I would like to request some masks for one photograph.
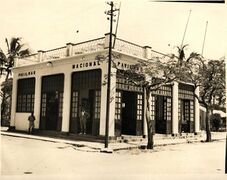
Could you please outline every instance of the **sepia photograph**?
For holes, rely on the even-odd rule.
[[[0,14],[0,105],[1,109],[0,118],[1,123],[0,140],[0,180],[22,179],[59,179],[63,180],[74,179],[91,179],[98,180],[115,179],[190,180],[204,179],[209,180],[221,180],[227,178],[226,98],[227,11],[227,6],[224,0],[199,1],[193,0],[186,1],[164,0],[53,0],[0,0],[1,7]]]

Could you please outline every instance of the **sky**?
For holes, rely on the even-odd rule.
[[[227,7],[225,4],[185,3],[174,3],[154,2],[150,0],[122,0],[116,1],[116,8],[121,1],[120,14],[117,37],[143,46],[151,46],[154,50],[166,53],[176,52],[176,47],[181,45],[182,40],[190,10],[191,12],[187,29],[184,40],[184,44],[188,44],[187,51],[190,52],[194,51],[200,53],[202,52],[202,47],[205,33],[206,21],[208,21],[207,31],[205,41],[203,56],[212,59],[218,59],[226,55],[227,51]],[[104,12],[111,7],[105,3],[108,1],[98,0],[6,0],[0,0],[1,7],[0,14],[0,48],[5,49],[5,38],[18,37],[22,37],[24,42],[28,44],[35,53],[38,50],[47,50],[65,46],[68,42],[76,43],[102,37],[109,32],[109,23],[107,16]]]

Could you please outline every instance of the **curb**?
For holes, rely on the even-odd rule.
[[[18,134],[6,132],[1,131],[0,134],[0,135],[7,136],[23,138],[37,140],[56,143],[61,143],[68,144],[73,146],[73,148],[88,148],[95,151],[84,150],[84,151],[89,152],[97,152],[108,153],[112,153],[123,150],[142,149],[146,149],[146,145],[145,143],[141,144],[131,144],[131,146],[126,147],[112,148],[108,148],[108,149],[100,147],[95,147],[88,145],[82,143],[72,142],[68,140],[62,139],[55,139],[51,137],[46,137],[31,135],[22,134]],[[185,144],[192,143],[205,143],[205,141],[201,139],[191,140],[193,139],[184,139],[187,141],[174,142],[166,143],[154,144],[154,147],[161,147],[171,145]],[[211,140],[214,141],[219,141],[227,139],[225,138],[218,138],[220,139],[215,138]],[[80,150],[82,149],[78,149],[76,150]]]
[[[80,148],[86,147],[94,150],[100,150],[101,148],[92,147],[88,145],[81,144],[74,142],[67,142],[66,140],[62,139],[45,139],[39,136],[36,136],[32,135],[34,136],[28,135],[29,136],[23,135],[21,135],[4,132],[1,132],[0,134],[4,136],[8,136],[21,138],[30,139],[42,141],[48,142],[59,143],[63,143],[71,145],[75,147]]]

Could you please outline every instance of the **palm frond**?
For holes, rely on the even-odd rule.
[[[192,52],[186,60],[187,64],[190,60],[194,59],[198,59],[202,57],[201,56],[199,53],[193,52]]]
[[[13,37],[10,42],[10,52],[12,53],[16,52],[16,47],[17,49],[18,44],[21,44],[19,42],[21,38],[16,37],[18,38]]]
[[[0,64],[4,63],[5,62],[6,62],[7,57],[6,56],[4,52],[3,52],[1,48],[0,49]]]
[[[9,43],[7,38],[5,38],[5,41],[7,46],[8,54],[10,51]]]
[[[18,55],[21,57],[22,57],[26,56],[30,54],[30,50],[28,49],[24,49],[26,50],[19,51]]]

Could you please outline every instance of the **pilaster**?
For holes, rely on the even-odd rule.
[[[71,74],[72,73],[68,72],[64,74],[64,86],[63,103],[63,113],[62,126],[62,130],[60,131],[65,132],[69,132],[70,120],[70,111],[71,95]]]
[[[178,100],[179,102],[178,94],[179,90],[178,92],[178,86],[179,86],[178,82],[174,82],[172,88],[172,135],[174,135],[178,134],[178,125],[179,127],[178,122],[179,124],[178,119]]]
[[[195,113],[195,134],[198,134],[200,131],[200,107],[198,99],[195,97],[194,99],[195,105],[195,107],[194,105],[195,111],[194,110]],[[195,90],[195,93],[198,97],[199,95],[199,88],[198,86]]]
[[[10,126],[12,129],[15,128],[15,119],[16,107],[17,87],[17,78],[15,76],[17,75],[14,75],[13,82],[12,93],[11,108],[11,113]]]
[[[144,58],[149,59],[151,59],[151,47],[149,46],[145,46],[143,47],[144,49]]]
[[[41,62],[43,61],[43,55],[44,51],[40,50],[38,52],[38,61]]]
[[[41,101],[41,87],[42,83],[41,80],[41,76],[37,75],[35,81],[35,92],[34,107],[34,114],[36,119],[34,123],[35,123],[35,128],[39,128],[40,122],[40,117]]]

